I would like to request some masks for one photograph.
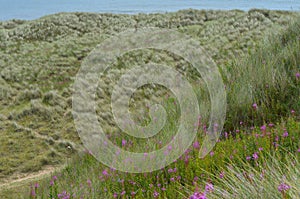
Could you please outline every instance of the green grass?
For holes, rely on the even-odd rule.
[[[253,167],[253,165],[248,162],[243,161],[242,165],[239,165],[232,163],[223,169],[221,175],[216,175],[213,173],[207,173],[214,180],[214,190],[206,194],[207,198],[251,198],[255,199],[264,198],[276,198],[280,199],[285,198],[299,198],[299,154],[285,153],[283,157],[280,153],[273,152],[269,153],[266,153],[259,158],[264,158],[264,162]],[[191,195],[193,194],[192,190],[196,187],[186,186],[181,194]],[[197,192],[204,192],[205,188],[205,184],[196,186]],[[286,190],[280,191],[278,187],[283,183],[290,187]]]
[[[56,195],[65,191],[71,195],[75,194],[73,198],[113,198],[114,193],[120,195],[124,190],[126,193],[123,198],[132,197],[130,192],[135,191],[134,198],[152,198],[155,192],[159,192],[159,198],[173,198],[181,195],[187,197],[192,194],[193,190],[203,191],[205,183],[210,182],[214,184],[216,191],[211,194],[209,198],[217,198],[224,192],[227,194],[225,198],[230,198],[234,195],[240,198],[247,198],[251,193],[253,198],[262,198],[266,196],[273,198],[280,198],[281,194],[277,189],[281,181],[288,184],[293,188],[287,193],[290,198],[299,194],[297,177],[298,173],[297,168],[300,158],[298,150],[300,137],[300,123],[295,121],[295,118],[291,118],[287,121],[272,127],[267,127],[267,131],[271,134],[263,136],[263,132],[258,128],[250,132],[242,129],[236,137],[230,136],[221,140],[216,146],[211,154],[203,159],[198,159],[197,156],[198,149],[193,147],[176,162],[161,170],[149,173],[134,174],[119,172],[111,169],[104,166],[87,153],[81,155],[74,158],[63,171],[54,174],[50,177],[38,182],[40,186],[36,189],[38,198],[44,198],[50,195]],[[244,173],[254,175],[252,181],[236,176],[236,172],[241,175]],[[258,159],[251,158],[247,161],[247,156],[252,156],[256,151],[258,155]],[[20,194],[19,197],[30,197],[27,187],[27,192]],[[288,138],[283,136],[285,129],[289,132]],[[264,177],[262,181],[259,180],[261,172],[264,172]],[[176,168],[176,172],[170,172],[167,170]],[[224,178],[219,177],[220,173],[224,173]],[[279,139],[275,147],[276,135]],[[50,185],[52,180],[54,185]],[[57,179],[53,180],[55,175]],[[238,179],[243,181],[239,183]]]
[[[230,198],[234,197],[245,198],[279,198],[298,198],[300,193],[299,186],[299,155],[297,156],[287,153],[284,157],[272,156],[266,156],[266,160],[263,165],[260,165],[256,168],[246,164],[242,167],[238,167],[234,165],[226,171],[225,177],[220,180],[220,187],[216,188],[216,191],[211,194],[211,198]],[[277,189],[282,183],[286,184],[291,187],[285,191],[281,191]]]
[[[300,54],[298,49],[300,48],[299,36],[300,28],[300,21],[299,19],[294,22],[285,30],[280,34],[274,34],[265,38],[256,51],[252,52],[248,57],[242,60],[235,60],[235,62],[226,67],[230,72],[228,80],[228,109],[233,111],[228,111],[227,121],[227,125],[231,126],[235,126],[241,121],[245,121],[251,124],[257,122],[270,121],[274,122],[279,121],[283,117],[289,116],[291,110],[300,110],[300,80],[296,77],[296,73],[300,71]],[[254,111],[248,108],[255,103],[258,105],[258,110]]]

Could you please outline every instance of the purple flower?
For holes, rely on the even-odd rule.
[[[264,149],[261,147],[259,147],[259,151],[262,151]]]
[[[109,175],[107,169],[104,169],[102,172],[102,173],[104,176],[108,176]]]
[[[278,187],[278,191],[283,192],[289,190],[291,187],[288,185],[284,183],[281,183]]]
[[[205,191],[208,192],[212,192],[214,189],[214,187],[212,183],[207,183],[205,186]]]
[[[153,194],[154,198],[157,198],[159,195],[160,194],[156,191],[155,190]]]
[[[228,137],[228,133],[226,132],[224,133],[226,140]]]
[[[280,145],[275,142],[273,142],[274,147],[276,148]]]
[[[221,179],[224,178],[225,172],[223,170],[220,174],[220,177]]]
[[[263,132],[265,132],[266,128],[266,126],[264,125],[260,127],[260,130]]]
[[[122,147],[124,147],[126,145],[127,141],[123,139],[122,142]]]
[[[36,196],[35,188],[34,190],[31,186],[31,196],[34,197]]]
[[[255,102],[252,106],[254,110],[257,110],[258,107],[256,103]]]
[[[207,199],[206,194],[204,193],[195,192],[191,197],[190,195],[190,199]]]
[[[296,151],[300,153],[300,148]]]
[[[37,189],[39,186],[39,184],[37,182],[34,187]]]
[[[300,73],[298,71],[295,76],[296,76],[297,80],[298,79],[300,78]]]
[[[246,160],[251,160],[251,158],[252,157],[248,156],[247,155]]]
[[[195,141],[193,145],[193,146],[195,149],[199,149],[200,147],[199,142],[197,141]]]
[[[295,110],[291,110],[291,114],[294,114],[295,112]]]
[[[288,135],[289,135],[287,131],[286,130],[283,134],[283,137],[288,137]]]
[[[61,192],[63,193],[58,194],[58,198],[61,199],[70,199],[70,194],[69,194],[65,191]]]
[[[258,159],[258,155],[256,151],[252,156],[254,160],[257,160]]]
[[[211,158],[214,154],[214,151],[211,151],[210,154]]]
[[[92,183],[92,182],[89,178],[87,181],[88,186],[91,187]]]
[[[123,191],[119,194],[122,196],[126,194],[126,191]]]

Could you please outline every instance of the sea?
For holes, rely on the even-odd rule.
[[[300,11],[300,0],[0,0],[0,21],[15,19],[31,20],[39,18],[43,16],[60,12],[87,12],[110,13],[137,14],[135,13],[159,13],[172,12],[184,9],[203,9],[226,10],[238,9],[246,11],[253,8],[279,10]]]

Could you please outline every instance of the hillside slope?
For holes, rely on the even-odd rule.
[[[93,48],[102,41],[112,35],[130,28],[152,27],[175,28],[195,38],[199,41],[220,67],[225,65],[237,56],[243,56],[254,49],[257,42],[270,32],[275,32],[285,28],[292,19],[296,17],[296,13],[278,11],[252,10],[245,12],[236,10],[232,11],[209,11],[185,10],[173,13],[161,14],[118,15],[110,14],[80,13],[61,13],[44,17],[37,20],[29,21],[15,20],[0,22],[0,144],[0,182],[6,181],[22,174],[40,170],[44,165],[64,164],[65,158],[82,149],[78,135],[74,126],[71,112],[72,98],[72,92],[71,85],[82,61]]]

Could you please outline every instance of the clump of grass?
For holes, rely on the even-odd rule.
[[[231,164],[226,168],[224,170],[222,176],[213,176],[214,180],[213,191],[207,193],[207,198],[247,198],[251,199],[266,198],[282,199],[293,198],[299,198],[300,192],[299,184],[300,182],[300,169],[299,155],[296,154],[286,153],[285,157],[281,157],[276,154],[267,154],[263,163],[254,167],[247,162],[243,162],[242,165]],[[203,194],[206,190],[202,190]],[[212,172],[210,175],[214,175]]]
[[[278,34],[274,34],[266,38],[260,45],[257,50],[244,59],[240,60],[236,60],[233,64],[228,65],[229,77],[227,81],[228,91],[228,114],[227,127],[237,126],[240,121],[247,121],[249,125],[266,121],[277,121],[289,115],[291,110],[300,110],[299,100],[300,92],[300,80],[297,76],[300,70],[300,54],[299,50],[300,46],[299,40],[300,28],[300,19],[298,18],[285,30]],[[251,104],[257,104],[257,109],[251,109]]]

